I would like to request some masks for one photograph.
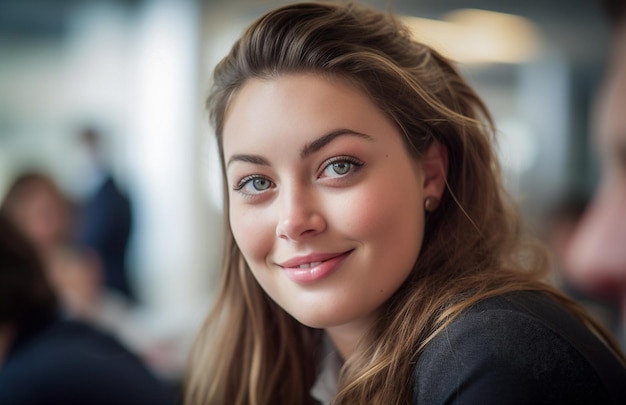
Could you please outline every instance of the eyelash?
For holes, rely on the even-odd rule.
[[[246,185],[252,181],[257,180],[265,180],[271,183],[273,182],[268,177],[257,175],[248,175],[241,179],[233,188],[234,191],[241,191]]]
[[[320,167],[318,178],[321,178],[323,173],[332,165],[338,163],[347,163],[352,165],[348,173],[342,175],[338,173],[336,177],[332,176],[334,178],[342,178],[361,168],[365,164],[361,161],[351,156],[336,156],[325,161]],[[257,175],[248,175],[241,179],[233,188],[234,191],[242,192],[242,194],[253,195],[258,193],[248,193],[241,190],[245,187],[253,181],[258,180],[264,180],[270,183],[274,183],[271,179],[265,176]],[[265,190],[257,190],[259,195]]]

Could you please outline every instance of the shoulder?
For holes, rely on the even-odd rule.
[[[30,403],[34,401],[47,401],[69,403],[146,403],[165,404],[172,403],[171,392],[145,368],[142,362],[112,337],[80,322],[59,321],[39,336],[33,338],[11,357],[0,371],[0,403]]]
[[[626,392],[623,387],[626,380],[626,370],[602,343],[567,311],[556,303],[540,293],[522,292],[483,300],[463,313],[429,343],[419,358],[414,370],[414,396],[416,402],[433,404],[504,403],[510,404],[587,403],[610,403],[611,395],[626,399]]]

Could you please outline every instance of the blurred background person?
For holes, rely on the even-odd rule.
[[[111,293],[118,294],[133,304],[136,300],[136,295],[130,283],[126,263],[128,246],[132,228],[132,209],[129,197],[118,185],[107,163],[102,143],[101,135],[95,127],[85,127],[79,135],[79,140],[83,158],[80,176],[83,184],[85,198],[79,202],[79,211],[77,227],[77,236],[80,246],[92,250],[100,261],[103,269],[105,287]]]
[[[70,202],[51,176],[37,171],[26,171],[16,176],[11,184],[0,207],[0,211],[10,218],[34,245],[43,261],[45,272],[61,301],[63,308],[67,315],[87,320],[97,320],[102,286],[101,269],[95,257],[87,252],[75,248],[71,242],[72,222],[73,214]]]
[[[613,24],[614,36],[608,69],[597,96],[592,130],[596,149],[601,162],[601,179],[590,205],[584,215],[568,248],[566,270],[567,281],[582,293],[590,297],[615,302],[621,309],[621,320],[619,328],[616,332],[623,347],[626,347],[626,335],[625,331],[626,319],[626,3],[622,0],[604,0],[606,11]]]
[[[97,251],[76,241],[74,234],[76,226],[76,205],[65,195],[52,176],[39,171],[26,171],[16,176],[11,184],[0,207],[0,212],[7,216],[30,241],[34,246],[41,258],[45,274],[58,297],[63,315],[70,319],[78,319],[98,327],[114,335],[156,370],[169,366],[173,362],[172,358],[174,349],[168,340],[153,336],[150,331],[144,329],[145,321],[140,310],[136,309],[125,296],[105,287],[103,261]],[[105,228],[101,239],[112,239]],[[101,219],[95,218],[93,222],[98,223]],[[107,218],[113,223],[115,218]],[[116,244],[108,240],[106,243]],[[96,234],[95,241],[99,241]]]
[[[87,324],[76,320],[59,318],[54,290],[49,284],[37,251],[4,214],[0,212],[0,403],[5,404],[174,404],[174,392],[152,375],[142,362],[114,338],[93,328]]]
[[[551,252],[553,262],[551,280],[555,285],[584,306],[597,320],[614,333],[619,329],[620,321],[619,307],[613,299],[601,299],[604,297],[591,297],[579,289],[576,285],[572,285],[569,275],[571,271],[567,268],[569,249],[580,222],[589,204],[589,199],[586,193],[578,192],[568,192],[546,213],[540,235]]]

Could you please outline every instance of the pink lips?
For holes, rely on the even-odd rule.
[[[317,281],[329,275],[335,271],[343,261],[353,250],[341,253],[323,254],[313,254],[294,258],[279,264],[282,269],[291,280],[298,283],[308,283]]]

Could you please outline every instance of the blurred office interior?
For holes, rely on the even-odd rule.
[[[154,366],[175,379],[180,373],[187,346],[210,303],[214,277],[220,265],[222,222],[220,170],[204,103],[213,68],[245,26],[264,11],[288,1],[241,0],[0,0],[0,198],[19,171],[33,167],[52,175],[71,199],[81,198],[81,157],[76,144],[76,134],[85,123],[97,126],[106,137],[106,148],[114,173],[133,200],[135,217],[129,261],[132,281],[140,296],[141,333],[159,342],[169,342],[174,353]],[[595,185],[596,165],[588,138],[593,97],[605,66],[609,43],[609,25],[597,0],[503,2],[496,0],[370,0],[363,3],[405,16],[417,34],[456,60],[491,109],[500,131],[499,147],[509,189],[519,203],[531,227],[538,226],[554,203],[572,190],[589,193]]]

